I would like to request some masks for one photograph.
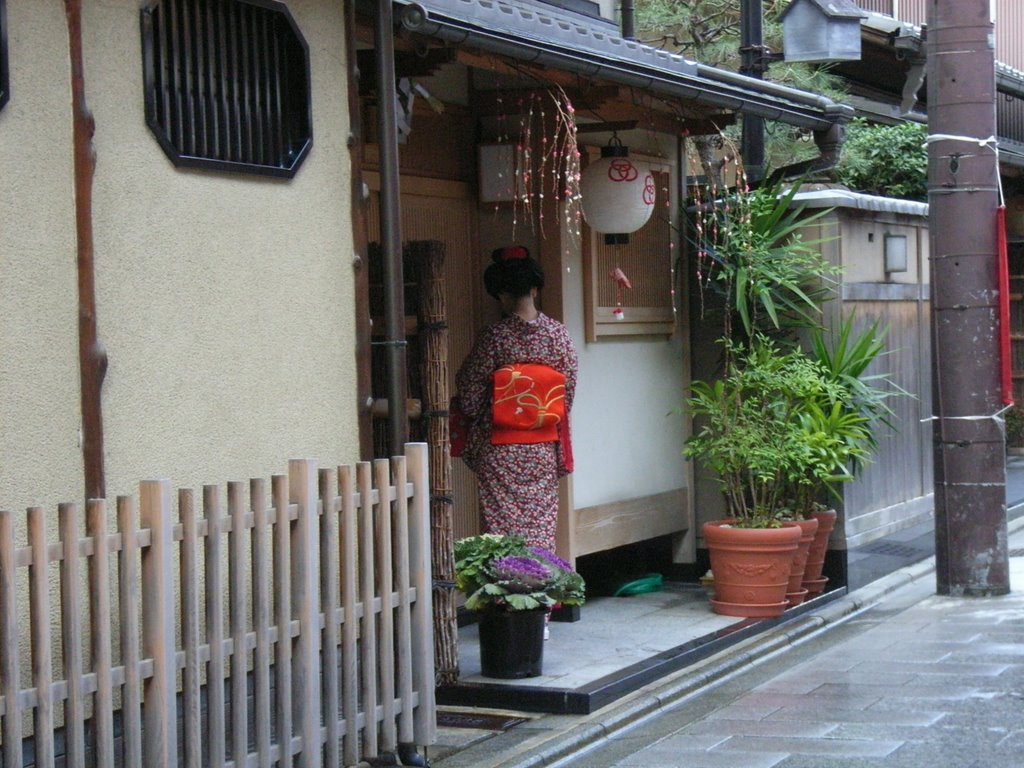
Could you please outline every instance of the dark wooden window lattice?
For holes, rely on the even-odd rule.
[[[9,80],[8,61],[7,38],[7,20],[6,15],[5,0],[0,0],[0,111],[5,106],[9,98]]]
[[[308,47],[286,6],[273,0],[158,0],[141,11],[144,88],[147,124],[174,165],[288,177],[293,177],[312,144]]]

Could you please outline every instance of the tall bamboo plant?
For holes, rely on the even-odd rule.
[[[803,241],[801,229],[830,212],[823,210],[807,216],[794,204],[799,185],[784,190],[777,185],[751,191],[743,188],[726,199],[697,210],[698,258],[703,260],[702,287],[714,286],[723,298],[723,374],[719,380],[693,383],[688,404],[699,425],[685,447],[685,456],[697,459],[717,474],[730,516],[748,528],[776,525],[781,517],[806,517],[828,492],[851,479],[877,446],[876,422],[887,423],[892,413],[885,401],[895,390],[885,375],[867,375],[868,366],[884,352],[884,332],[875,324],[856,335],[852,318],[843,322],[834,334],[827,334],[821,324],[821,305],[833,296],[835,270],[815,248],[822,240]],[[799,345],[796,331],[810,329],[809,353]]]
[[[758,333],[771,336],[788,335],[794,328],[820,327],[821,305],[831,293],[830,287],[837,270],[823,258],[817,248],[825,239],[804,240],[801,230],[830,212],[827,208],[807,215],[801,207],[794,204],[800,184],[784,189],[780,182],[750,190],[739,190],[718,201],[709,202],[695,211],[695,244],[698,258],[703,262],[701,289],[714,288],[722,295],[725,304],[723,336],[733,341],[749,341]]]

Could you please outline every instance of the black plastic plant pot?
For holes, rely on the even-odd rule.
[[[546,609],[537,610],[500,612],[496,611],[482,612],[479,623],[479,630],[482,676],[501,679],[519,679],[542,675],[544,621]]]

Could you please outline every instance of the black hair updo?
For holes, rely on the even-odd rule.
[[[529,255],[529,251],[523,246],[511,246],[494,250],[491,255],[492,262],[484,272],[484,283],[487,293],[496,299],[503,293],[509,294],[512,298],[517,299],[529,294],[532,288],[542,289],[544,285],[544,275],[540,264]]]

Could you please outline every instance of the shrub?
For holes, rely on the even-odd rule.
[[[856,191],[890,197],[922,201],[927,201],[927,126],[909,122],[892,125],[873,125],[862,119],[854,119],[848,127],[840,161],[834,172],[836,180]]]

